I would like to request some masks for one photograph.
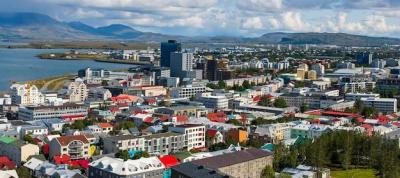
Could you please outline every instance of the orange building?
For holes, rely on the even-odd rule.
[[[246,130],[242,129],[230,129],[227,133],[226,141],[233,141],[234,143],[238,143],[247,142],[248,138],[248,132]]]

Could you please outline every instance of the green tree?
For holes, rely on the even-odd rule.
[[[16,171],[19,177],[22,178],[31,178],[32,176],[30,174],[29,169],[24,166],[21,166],[17,168]]]
[[[226,84],[223,80],[219,80],[221,81],[218,81],[218,87],[219,89],[223,89],[226,88]]]
[[[226,123],[235,125],[236,126],[240,126],[243,124],[241,123],[236,119],[229,119]]]
[[[376,109],[373,107],[364,107],[362,111],[362,114],[366,117],[370,117],[376,114]]]
[[[124,121],[119,123],[118,123],[116,127],[116,130],[126,130],[130,128],[135,127],[135,125],[133,121]]]
[[[29,133],[23,136],[23,140],[29,143],[33,143],[33,140],[32,135],[33,134]]]
[[[129,152],[126,150],[121,150],[119,151],[115,154],[116,159],[117,158],[119,158],[124,160],[125,161],[129,160],[130,159]]]
[[[242,84],[242,87],[245,89],[250,89],[252,87],[248,80],[244,80]]]
[[[300,111],[303,113],[308,110],[308,105],[305,103],[303,103],[300,108]]]
[[[358,98],[355,102],[353,107],[354,111],[354,112],[359,113],[361,113],[363,109],[364,105],[363,107],[363,102],[359,99]]]
[[[262,170],[261,177],[262,178],[275,178],[275,172],[272,166],[268,165]]]
[[[288,174],[284,173],[280,173],[278,177],[279,178],[290,178],[293,177]]]
[[[146,158],[150,157],[150,154],[149,153],[145,151],[140,151],[142,152],[136,153],[135,154],[133,158],[134,159],[139,159],[143,157]]]
[[[271,102],[271,99],[266,97],[262,97],[261,99],[257,104],[260,106],[269,106]]]
[[[214,152],[212,151],[217,151],[221,150],[226,149],[230,146],[229,145],[223,142],[219,142],[221,143],[216,143],[212,145],[211,144],[208,148],[209,151]]]
[[[273,102],[274,107],[280,108],[284,108],[287,107],[287,103],[286,102],[283,98],[279,97],[275,99],[274,104]]]

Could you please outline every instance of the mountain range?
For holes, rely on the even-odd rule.
[[[139,31],[129,26],[121,24],[113,24],[102,27],[95,27],[79,22],[62,22],[54,19],[44,14],[23,12],[17,13],[12,13],[0,12],[0,40],[40,40],[60,40],[62,41],[103,40],[157,42],[173,39],[184,42],[203,42],[208,43],[212,42],[241,43],[257,43],[280,44],[320,44],[346,46],[381,46],[386,44],[391,45],[395,45],[400,44],[400,39],[396,38],[382,37],[373,37],[340,33],[288,33],[278,32],[265,34],[259,37],[250,38],[225,36],[202,37],[202,36],[197,37],[181,36]]]

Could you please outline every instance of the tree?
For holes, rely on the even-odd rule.
[[[223,89],[226,88],[226,84],[223,80],[219,80],[221,81],[218,81],[218,87],[219,89]]]
[[[264,178],[275,178],[275,172],[272,166],[268,165],[262,170],[261,177]]]
[[[134,122],[130,121],[125,121],[118,123],[116,129],[117,130],[126,130],[130,128],[135,127],[135,126]]]
[[[290,178],[293,177],[288,174],[284,173],[280,173],[278,177],[279,178]]]
[[[252,87],[248,80],[244,80],[242,84],[242,87],[245,89],[250,89]]]
[[[273,102],[274,107],[280,108],[284,108],[287,107],[287,103],[286,102],[283,98],[279,97],[275,99],[274,104]]]
[[[28,178],[32,177],[30,174],[29,169],[24,166],[21,166],[16,169],[17,175],[21,178]]]
[[[359,99],[357,99],[354,104],[353,108],[354,112],[359,113],[361,113],[363,109],[363,102]]]
[[[33,143],[33,139],[31,135],[31,133],[29,133],[23,136],[23,140],[29,143]]]
[[[129,160],[130,159],[129,152],[126,150],[122,150],[118,151],[115,155],[115,157],[122,159],[125,161]]]
[[[217,151],[221,150],[226,149],[230,146],[229,145],[223,142],[219,142],[221,143],[216,143],[212,145],[211,144],[208,148],[209,151],[214,152],[212,151]]]
[[[300,111],[303,113],[308,110],[308,105],[305,103],[303,103],[300,108]]]
[[[366,117],[371,117],[371,116],[375,115],[376,111],[377,110],[373,107],[364,107],[362,111],[362,114]]]
[[[236,119],[231,119],[226,122],[226,123],[235,125],[236,126],[241,126],[242,124]]]
[[[261,99],[257,104],[261,106],[269,106],[271,102],[271,99],[267,97],[262,97]]]
[[[146,158],[150,157],[150,154],[149,153],[145,151],[140,151],[142,152],[135,153],[134,157],[132,158],[135,159],[139,159],[143,157]]]

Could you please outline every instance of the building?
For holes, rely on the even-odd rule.
[[[375,93],[346,93],[345,96],[345,100],[348,101],[355,101],[362,98],[379,98],[380,96],[379,94]]]
[[[67,98],[72,103],[81,103],[85,101],[87,99],[88,95],[88,90],[86,84],[81,81],[76,80],[76,81],[68,83],[65,87],[61,94]]]
[[[190,163],[200,166],[217,171],[230,177],[238,177],[236,178],[247,177],[256,178],[261,177],[262,170],[268,165],[272,167],[273,157],[273,153],[271,152],[253,148],[248,149],[212,157],[207,158],[193,161]]]
[[[297,71],[297,79],[302,80],[304,80],[306,75],[306,73],[305,69],[301,68],[298,68]]]
[[[200,109],[196,106],[192,106],[187,105],[183,106],[176,106],[165,108],[159,108],[155,110],[155,113],[161,114],[165,114],[171,116],[175,116],[184,115],[189,117],[196,116],[197,116],[197,110]]]
[[[317,80],[317,72],[313,70],[311,70],[307,72],[307,78],[310,80]]]
[[[6,155],[11,160],[18,166],[19,166],[24,162],[28,161],[27,159],[31,156],[35,155],[39,155],[39,147],[36,145],[31,144],[27,144],[21,141],[11,137],[0,137],[0,155]]]
[[[384,113],[396,113],[397,111],[397,99],[393,98],[361,98],[360,100],[363,102],[364,106],[372,107],[374,108],[378,111]]]
[[[181,50],[181,44],[174,40],[168,40],[168,42],[165,42],[161,43],[161,53],[160,66],[163,67],[170,67],[170,54],[174,52],[180,52]]]
[[[211,81],[216,81],[217,79],[218,63],[218,61],[213,59],[214,60],[207,60],[206,65],[206,79],[210,80]]]
[[[154,134],[142,137],[144,138],[144,151],[146,151],[152,154],[157,155],[166,155],[177,152],[181,150],[186,149],[185,134],[180,133],[168,132],[166,133]]]
[[[374,59],[371,64],[371,67],[376,68],[382,69],[385,68],[386,64],[386,61],[381,59]]]
[[[232,141],[234,143],[243,143],[247,142],[248,138],[248,132],[246,130],[238,128],[234,129],[231,129],[227,132],[225,140],[228,141]]]
[[[198,93],[202,93],[206,92],[206,87],[204,86],[187,86],[185,87],[181,87],[171,88],[169,91],[171,97],[176,98],[189,98],[194,96]]]
[[[105,153],[115,153],[121,150],[144,150],[144,141],[145,141],[143,137],[139,137],[132,135],[120,135],[116,136],[106,137],[103,139],[104,147],[103,149]]]
[[[373,58],[373,54],[368,52],[360,52],[362,53],[358,53],[357,52],[356,57],[357,64],[362,65],[367,65],[371,64]]]
[[[90,142],[85,135],[75,135],[71,136],[63,136],[55,138],[50,141],[49,154],[50,158],[53,158],[54,156],[69,155],[71,160],[83,159],[87,159],[90,157],[89,152]]]
[[[45,100],[45,97],[39,90],[35,85],[25,84],[15,84],[11,86],[11,96],[12,104],[15,105],[37,105],[44,104]]]
[[[311,70],[317,71],[316,72],[319,77],[320,76],[324,75],[325,73],[325,66],[320,63],[316,63],[316,64],[311,65]]]
[[[227,176],[214,170],[207,168],[203,166],[199,166],[194,164],[190,162],[186,162],[178,165],[171,168],[171,178],[227,178],[230,176]]]
[[[169,130],[170,131],[178,133],[182,133],[185,134],[185,140],[187,143],[187,150],[197,149],[201,149],[205,148],[205,127],[204,125],[190,124],[186,124],[182,125],[177,125],[173,127],[170,127]]]
[[[197,100],[202,103],[207,108],[219,110],[226,109],[228,109],[229,103],[229,101],[227,97],[223,95],[222,96],[218,95],[219,96],[205,95],[201,95]]]
[[[171,77],[179,77],[180,79],[187,78],[195,78],[193,68],[193,63],[194,57],[192,53],[185,53],[179,52],[175,52],[170,54],[170,63]]]
[[[19,119],[26,120],[36,120],[47,119],[60,118],[64,120],[70,121],[83,119],[87,116],[87,112],[88,112],[85,106],[84,105],[69,103],[59,106],[29,106],[20,108],[18,114]]]
[[[129,160],[125,161],[117,158],[104,157],[90,163],[88,177],[91,178],[108,177],[112,178],[116,177],[121,178],[163,178],[164,176],[163,174],[165,167],[157,157],[141,158],[137,160]]]
[[[91,101],[104,101],[110,99],[112,96],[111,92],[107,89],[101,88],[92,88],[94,89],[90,89],[88,93],[88,99]]]

